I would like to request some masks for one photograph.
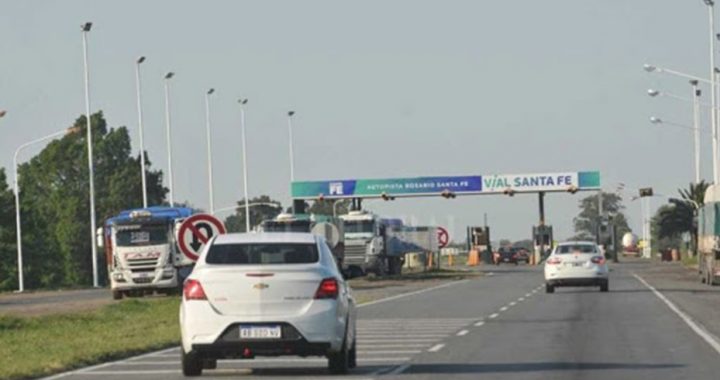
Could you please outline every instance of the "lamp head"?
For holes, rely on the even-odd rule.
[[[643,67],[643,69],[647,72],[653,72],[657,71],[657,67],[653,65],[648,64],[644,64]]]
[[[92,26],[92,22],[87,22],[81,26],[83,32],[89,32],[91,30]]]
[[[662,120],[660,118],[653,116],[651,117],[650,118],[650,122],[654,124],[661,124],[662,122]]]
[[[207,91],[207,95],[209,95],[213,94],[215,90],[213,89],[215,88],[211,88]]]
[[[647,92],[647,94],[651,97],[655,97],[661,94],[660,91],[652,89],[648,89]]]
[[[137,59],[136,63],[139,64],[143,63],[146,59],[146,57],[145,56],[141,56]]]
[[[174,73],[172,72],[168,72],[165,76],[164,78],[167,79],[171,79],[174,75]]]
[[[289,117],[292,117],[295,113],[295,111],[291,111],[293,110],[289,111],[287,112],[289,113],[287,113]]]

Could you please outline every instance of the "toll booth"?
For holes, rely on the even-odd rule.
[[[490,234],[490,230],[488,226],[480,227],[467,226],[467,240],[468,250],[476,249],[480,254],[482,261],[488,264],[492,264],[492,251]]]
[[[546,225],[541,225],[539,226],[534,226],[532,232],[535,251],[535,258],[534,262],[537,264],[542,260],[549,254],[549,250],[552,249],[553,241],[553,231],[552,226]]]

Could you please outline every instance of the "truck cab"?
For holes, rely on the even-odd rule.
[[[132,295],[139,296],[153,292],[171,294],[179,289],[185,276],[190,272],[193,262],[179,251],[176,242],[176,229],[183,220],[193,214],[192,210],[188,208],[152,207],[151,208],[127,210],[107,220],[98,235],[98,245],[104,248],[113,298],[120,299],[124,296]]]
[[[382,264],[379,258],[384,249],[383,228],[379,217],[372,213],[365,211],[350,211],[349,213],[340,217],[343,221],[345,236],[345,263],[353,274],[361,275],[371,271],[375,272],[382,271]]]

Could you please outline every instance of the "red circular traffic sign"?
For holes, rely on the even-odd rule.
[[[437,234],[438,244],[439,248],[443,248],[447,246],[449,243],[449,236],[448,232],[445,228],[441,227],[437,227]]]
[[[196,214],[184,220],[179,229],[177,235],[178,246],[182,253],[190,260],[195,261],[198,259],[200,253],[209,240],[216,235],[225,234],[226,230],[224,224],[214,216],[206,214]]]

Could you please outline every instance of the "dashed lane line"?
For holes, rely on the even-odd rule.
[[[457,332],[456,336],[463,336],[468,334],[469,332],[469,330],[462,330],[458,332]]]
[[[437,344],[429,349],[428,348],[428,352],[436,352],[440,351],[444,346],[445,348],[445,344]]]

